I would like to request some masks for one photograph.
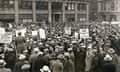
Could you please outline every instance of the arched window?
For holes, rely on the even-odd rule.
[[[111,4],[111,10],[114,11],[115,9],[115,3],[113,1]]]

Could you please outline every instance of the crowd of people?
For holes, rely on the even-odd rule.
[[[119,59],[120,52],[120,48],[119,50],[120,44],[120,40],[118,36],[117,36],[115,31],[113,34],[111,34],[107,35],[103,37],[98,33],[97,29],[94,29],[94,28],[88,33],[90,33],[90,37],[85,39],[79,38],[81,37],[76,38],[74,35],[74,34],[69,35],[59,32],[56,34],[53,33],[51,36],[47,35],[46,39],[41,39],[37,36],[35,36],[23,37],[19,31],[17,38],[16,35],[11,43],[9,44],[1,44],[0,49],[0,72],[120,72],[120,68],[119,70],[120,64],[120,57]]]

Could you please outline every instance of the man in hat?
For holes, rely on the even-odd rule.
[[[85,68],[85,58],[86,54],[85,47],[81,47],[76,43],[74,43],[73,46],[73,50],[75,57],[75,72],[84,72]]]
[[[18,58],[18,60],[15,65],[14,67],[14,71],[12,72],[23,72],[22,68],[21,70],[22,67],[25,63],[26,56],[22,54],[20,54]]]
[[[52,67],[52,72],[63,72],[63,63],[61,61],[61,55],[58,55],[57,58],[52,64],[51,69]]]
[[[0,72],[12,72],[10,69],[6,68],[5,69],[6,62],[2,59],[0,59]]]
[[[106,54],[106,56],[104,58],[105,64],[103,66],[103,71],[101,72],[116,72],[116,66],[110,61],[112,61],[112,57],[110,55]]]
[[[64,72],[75,72],[74,69],[74,63],[70,58],[70,54],[67,52],[64,53],[65,58],[64,67]]]
[[[18,37],[15,38],[15,40],[16,50],[18,55],[22,53],[25,49],[25,38],[21,36],[21,31],[19,34],[18,32]]]
[[[113,48],[109,48],[107,51],[109,55],[110,54],[111,55],[113,59],[112,60],[114,64],[118,64],[115,62],[117,62],[117,58],[118,56]]]
[[[93,53],[92,44],[91,43],[89,44],[88,45],[86,53],[86,61],[85,59],[86,65],[85,72],[89,72],[90,71],[92,59],[94,55]]]
[[[34,72],[34,64],[36,60],[40,53],[40,52],[39,48],[34,48],[32,54],[31,54],[29,59],[31,66],[31,72]]]
[[[44,51],[44,58],[47,60],[45,61],[50,61],[50,52],[48,48],[45,48]]]
[[[48,66],[44,65],[46,66],[42,66],[44,67],[41,69],[40,68],[40,72],[51,72],[51,71]]]
[[[8,48],[5,52],[5,61],[7,62],[6,67],[11,69],[13,71],[14,66],[16,61],[16,51],[12,48]]]
[[[68,48],[68,50],[66,51],[68,51],[70,55],[70,59],[74,62],[74,60],[75,56],[74,58],[73,48],[71,47],[72,48]]]
[[[34,72],[39,72],[41,68],[45,65],[49,66],[49,64],[50,66],[49,61],[47,61],[44,57],[42,51],[38,56],[36,60],[35,59],[34,68]]]

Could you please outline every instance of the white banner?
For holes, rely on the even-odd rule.
[[[22,29],[16,30],[16,36],[18,36],[18,33],[21,33],[21,36],[25,36],[26,30],[26,28]]]
[[[40,28],[39,31],[39,35],[41,39],[46,39],[46,34],[44,29]]]
[[[70,35],[71,33],[71,27],[65,27],[64,30],[65,30],[65,34],[66,34]]]
[[[75,32],[74,35],[76,39],[78,39],[79,33],[77,32]]]
[[[89,29],[80,29],[80,38],[89,38]]]
[[[32,36],[37,36],[38,35],[38,31],[37,30],[33,30],[35,31],[32,31]]]
[[[1,28],[0,26],[0,34],[5,34],[5,28]]]
[[[2,35],[1,35],[0,39],[0,43],[11,43],[12,41],[12,33],[6,33]]]

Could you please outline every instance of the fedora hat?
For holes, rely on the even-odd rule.
[[[0,66],[5,66],[6,64],[6,62],[2,59],[0,59]]]
[[[109,50],[108,48],[108,53],[112,53],[111,54],[115,53],[115,50],[111,48]]]
[[[42,72],[51,72],[50,68],[48,66],[44,65],[42,69],[39,70]]]
[[[104,61],[112,61],[112,57],[108,54],[106,54],[104,58]]]
[[[27,57],[23,54],[20,54],[18,59],[21,60],[23,60]]]

